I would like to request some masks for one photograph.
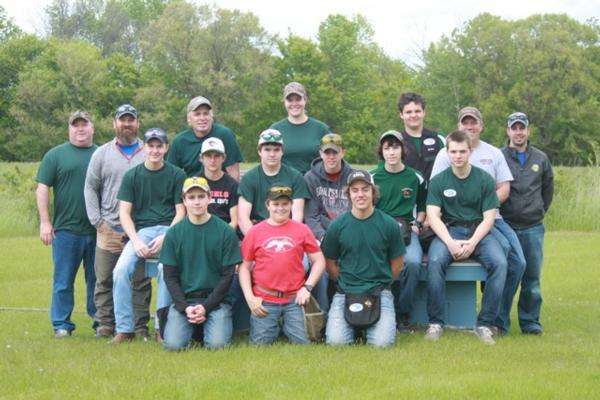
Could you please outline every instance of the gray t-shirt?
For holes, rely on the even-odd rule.
[[[478,146],[472,150],[469,161],[472,165],[480,168],[489,173],[492,177],[496,185],[500,183],[513,181],[513,177],[505,158],[500,150],[494,146],[480,140]],[[441,149],[437,155],[432,169],[431,178],[443,171],[451,166],[447,151]],[[502,218],[498,210],[496,218]]]

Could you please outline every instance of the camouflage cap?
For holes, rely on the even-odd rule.
[[[91,123],[92,122],[90,114],[86,111],[82,110],[77,110],[71,114],[68,121],[69,125],[73,125],[74,122],[79,119],[82,119],[86,121]]]
[[[190,101],[187,106],[187,112],[190,112],[195,110],[199,107],[203,105],[207,106],[209,109],[213,109],[210,101],[206,98],[202,96],[198,96],[190,100]]]
[[[296,94],[304,98],[305,99],[307,99],[307,96],[306,91],[303,85],[297,82],[290,82],[284,87],[283,94],[284,99],[287,99],[288,96],[292,94]]]
[[[483,124],[483,120],[481,112],[480,112],[477,108],[473,107],[468,106],[470,107],[465,107],[460,110],[458,116],[458,122],[461,123],[464,118],[468,116],[469,116],[477,120],[481,124]]]

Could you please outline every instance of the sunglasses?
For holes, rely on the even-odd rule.
[[[335,134],[328,134],[324,136],[323,136],[321,140],[321,145],[334,144],[341,147],[343,146],[342,136]]]
[[[284,186],[274,186],[269,189],[269,193],[270,195],[279,196],[284,196],[291,197],[292,193],[292,188]]]
[[[273,130],[272,131],[268,131],[264,132],[260,135],[260,138],[264,141],[278,141],[282,140],[282,135],[279,131]]]

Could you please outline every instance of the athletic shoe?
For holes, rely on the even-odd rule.
[[[120,344],[125,342],[129,342],[133,340],[135,336],[135,333],[117,333],[111,341],[110,343],[113,344]]]
[[[426,340],[434,341],[438,341],[442,335],[443,333],[443,329],[441,325],[439,324],[429,324],[429,326],[426,332],[425,337]]]
[[[96,338],[110,338],[112,337],[114,333],[114,329],[112,327],[106,326],[99,326],[96,330]]]
[[[490,345],[494,345],[495,343],[494,339],[493,338],[493,334],[490,328],[486,326],[477,326],[474,331],[476,335],[480,340],[486,344]]]
[[[142,341],[147,342],[151,340],[151,336],[148,330],[146,329],[139,329],[141,330],[136,330],[135,335],[137,337],[141,339]]]
[[[522,330],[522,333],[527,335],[531,335],[540,336],[543,334],[543,331],[541,327],[535,327],[526,330]]]
[[[71,332],[65,329],[58,329],[56,330],[55,331],[54,336],[56,339],[60,339],[65,338],[71,336]]]
[[[410,317],[407,315],[403,315],[399,317],[401,318],[400,319],[397,324],[397,329],[399,333],[404,334],[413,334],[415,330],[411,327],[410,322]]]

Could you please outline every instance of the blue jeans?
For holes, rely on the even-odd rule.
[[[394,299],[390,290],[383,290],[381,293],[381,311],[379,321],[374,325],[366,329],[366,340],[368,344],[378,347],[386,347],[394,344],[396,336],[396,321],[394,309]],[[331,304],[326,327],[326,343],[329,345],[345,345],[353,343],[355,339],[355,329],[347,323],[344,317],[345,299],[345,295],[341,293],[336,293]]]
[[[96,280],[94,270],[94,263],[96,239],[94,234],[90,235],[78,235],[66,230],[57,230],[52,243],[52,255],[54,266],[52,296],[50,315],[54,331],[61,328],[71,332],[75,329],[75,325],[71,320],[71,316],[74,306],[74,282],[79,266],[83,262],[86,286],[86,307],[88,315],[93,318],[96,312],[96,308],[94,304],[94,289]]]
[[[235,272],[228,294],[230,300],[232,312],[233,327],[234,331],[245,331],[249,329],[250,325],[250,311],[243,294],[239,281],[239,274]]]
[[[328,311],[330,306],[329,301],[328,291],[329,277],[327,271],[325,270],[317,282],[312,291],[312,295],[314,296],[318,303],[322,311],[326,314]],[[310,261],[307,253],[305,253],[303,258],[303,262],[304,270],[308,273],[310,270]]]
[[[267,316],[263,317],[250,316],[250,342],[254,345],[264,345],[271,344],[278,338],[280,330],[279,321],[283,316],[283,331],[292,344],[309,344],[309,340],[306,331],[304,320],[304,313],[302,307],[293,301],[286,304],[279,304],[263,301],[263,306],[268,312]]]
[[[121,254],[113,271],[113,292],[114,310],[117,333],[133,333],[135,328],[134,317],[134,313],[132,301],[132,278],[137,264],[140,259],[135,251],[132,241],[129,241],[125,246]],[[158,268],[157,283],[158,287],[157,294],[157,309],[167,307],[171,304],[172,300],[163,278],[162,268],[162,264],[158,264]],[[165,234],[169,227],[161,225],[149,227],[140,229],[137,233],[139,238],[148,245],[153,240],[160,235]]]
[[[219,307],[209,313],[206,320],[203,324],[204,334],[204,347],[211,349],[217,349],[222,348],[231,344],[233,327],[232,327],[231,308],[229,304],[221,303]],[[168,318],[164,333],[163,348],[166,350],[176,351],[186,349],[190,342],[195,325],[188,322],[186,315],[175,309],[174,305],[171,305],[169,309]]]
[[[544,225],[541,223],[532,227],[523,229],[515,229],[515,232],[521,244],[526,260],[526,268],[521,283],[521,289],[518,304],[518,312],[519,324],[522,331],[541,330],[540,316],[540,312],[542,301],[540,281],[543,258],[544,235],[545,231]]]
[[[505,251],[492,234],[487,234],[479,243],[471,256],[481,263],[487,273],[487,277],[481,305],[481,310],[477,318],[477,326],[493,326],[499,312],[507,273],[507,263]],[[428,295],[427,308],[430,323],[444,325],[445,307],[446,303],[445,296],[445,283],[446,269],[453,259],[447,247],[437,236],[431,244],[428,254],[427,275],[427,291]],[[457,240],[465,240],[471,237],[471,230],[464,227],[453,226],[448,228],[451,237]]]
[[[499,314],[494,325],[500,328],[505,332],[508,332],[510,328],[510,313],[513,300],[526,267],[526,263],[522,248],[518,238],[515,232],[505,220],[501,219],[496,219],[491,234],[508,250],[507,263],[507,275],[502,298],[502,302]]]
[[[394,294],[394,303],[397,321],[401,321],[404,318],[409,318],[412,311],[415,292],[419,282],[419,277],[423,255],[423,253],[418,236],[415,232],[411,232],[411,244],[406,247],[406,253],[404,256],[404,267],[397,279],[398,284],[394,285],[397,289]]]

